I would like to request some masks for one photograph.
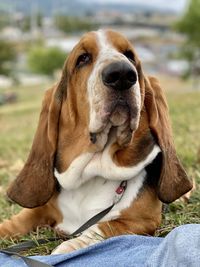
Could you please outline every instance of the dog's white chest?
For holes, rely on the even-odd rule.
[[[122,180],[128,180],[127,188],[120,202],[114,206],[114,208],[101,220],[110,220],[115,218],[120,215],[120,211],[130,206],[132,201],[136,198],[139,191],[143,184],[146,175],[145,166],[152,162],[160,150],[160,149],[156,144],[152,151],[143,161],[132,167],[118,167],[111,159],[106,148],[102,154],[95,154],[87,153],[83,154],[74,160],[65,172],[61,173],[55,172],[57,178],[62,187],[61,192],[58,197],[58,205],[63,217],[63,222],[56,226],[61,230],[70,234],[72,233],[93,216],[112,205],[115,196],[115,192]]]
[[[113,202],[116,190],[121,183],[118,181],[112,181],[106,180],[100,177],[95,177],[78,188],[71,190],[62,189],[62,190],[58,198],[58,205],[61,212],[63,216],[63,221],[57,227],[58,229],[71,234],[93,216],[110,206]],[[145,171],[142,171],[138,176],[128,182],[127,188],[122,198],[118,204],[116,204],[112,210],[101,220],[108,220],[113,219],[119,216],[121,210],[128,207],[131,203],[136,197],[140,188],[141,188],[144,180],[145,175]]]

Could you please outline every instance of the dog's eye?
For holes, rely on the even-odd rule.
[[[91,60],[91,55],[88,53],[84,53],[78,57],[76,64],[77,67],[81,67],[86,64],[90,62]]]
[[[130,50],[128,50],[123,53],[132,63],[135,63],[135,60],[133,52]]]

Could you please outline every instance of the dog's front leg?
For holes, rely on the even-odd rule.
[[[10,220],[4,220],[0,225],[0,237],[3,238],[17,237],[29,233],[29,232],[34,230],[39,226],[50,225],[50,226],[55,224],[59,222],[61,215],[59,211],[52,203],[51,205],[51,200],[46,204],[44,206],[38,207],[31,209],[25,208],[20,211],[17,215],[13,215]]]

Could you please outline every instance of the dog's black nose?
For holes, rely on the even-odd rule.
[[[137,81],[137,77],[136,73],[133,69],[129,64],[125,62],[119,61],[120,62],[115,62],[110,64],[103,69],[102,74],[102,78],[104,85],[105,85],[110,88],[120,91],[126,90],[132,87]]]

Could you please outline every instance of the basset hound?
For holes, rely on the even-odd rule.
[[[131,43],[120,34],[107,29],[85,34],[69,55],[64,65],[60,81],[52,88],[46,91],[38,124],[30,153],[23,169],[8,189],[8,197],[23,207],[22,211],[0,224],[0,237],[7,237],[26,234],[40,225],[49,225],[69,235],[94,215],[112,205],[117,189],[122,181],[127,180],[127,187],[121,199],[104,218],[75,238],[64,242],[55,249],[54,253],[62,253],[85,247],[110,237],[125,234],[131,234],[152,235],[161,222],[162,202],[169,203],[175,200],[191,189],[192,185],[177,156],[172,138],[172,132],[169,120],[168,109],[164,94],[156,78],[144,76],[141,64]]]

